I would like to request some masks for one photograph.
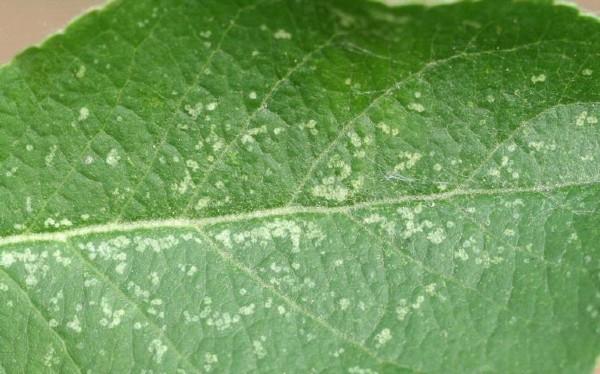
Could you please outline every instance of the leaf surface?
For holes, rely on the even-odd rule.
[[[78,19],[64,33],[24,53],[0,71],[0,372],[234,372],[463,373],[590,372],[600,349],[600,186],[600,27],[596,19],[580,15],[574,8],[541,2],[480,1],[432,7],[415,6],[394,8],[360,1],[122,1]]]

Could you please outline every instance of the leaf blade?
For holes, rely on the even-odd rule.
[[[3,176],[0,266],[8,299],[2,309],[3,341],[40,334],[49,345],[29,347],[29,339],[18,339],[13,352],[0,354],[0,363],[11,371],[48,367],[66,372],[88,369],[135,371],[152,368],[168,371],[380,371],[435,372],[448,370],[503,372],[589,370],[597,353],[597,258],[596,237],[598,182],[598,85],[594,79],[597,23],[563,7],[531,3],[463,3],[435,8],[407,7],[393,10],[375,4],[259,2],[244,7],[229,3],[165,2],[154,8],[143,2],[122,1],[78,21],[68,32],[2,69],[0,130],[7,145],[0,155]],[[14,313],[15,303],[44,328],[32,331],[28,319]]]

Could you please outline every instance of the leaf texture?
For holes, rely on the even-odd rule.
[[[39,47],[28,50],[0,70],[0,373],[210,372],[339,373],[590,373],[600,351],[600,166],[600,27],[596,19],[580,15],[575,8],[542,2],[480,1],[431,7],[409,6],[394,8],[362,1],[263,1],[121,0],[86,15]]]

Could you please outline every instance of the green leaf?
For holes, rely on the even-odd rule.
[[[413,6],[393,8],[365,1],[260,1],[122,0],[78,19],[67,31],[26,52],[0,70],[0,373],[167,372],[528,373],[590,373],[600,350],[600,74],[600,24],[572,8],[542,2],[480,1],[432,7]]]

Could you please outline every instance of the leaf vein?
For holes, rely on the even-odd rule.
[[[137,230],[145,230],[161,228],[193,228],[265,218],[305,214],[327,215],[340,214],[362,209],[367,209],[419,201],[443,201],[463,197],[479,197],[518,194],[551,192],[563,189],[595,186],[600,184],[600,180],[581,181],[565,183],[555,185],[497,189],[485,189],[457,190],[441,193],[414,195],[402,195],[397,197],[356,203],[351,205],[329,206],[284,206],[276,208],[193,219],[179,218],[125,222],[116,222],[85,226],[69,230],[48,232],[18,234],[0,237],[0,247],[21,243],[54,241],[55,242],[65,242],[73,237],[114,232],[129,232]]]
[[[215,253],[232,266],[243,273],[258,285],[276,296],[297,312],[311,319],[324,329],[328,331],[336,338],[354,346],[381,364],[390,364],[398,368],[403,369],[415,370],[415,369],[401,365],[395,362],[389,361],[382,358],[375,352],[370,349],[362,343],[341,331],[322,318],[314,314],[294,301],[291,297],[264,281],[258,274],[235,258],[233,255],[222,248],[216,243],[205,233],[199,228],[195,228],[209,244],[213,249]]]

